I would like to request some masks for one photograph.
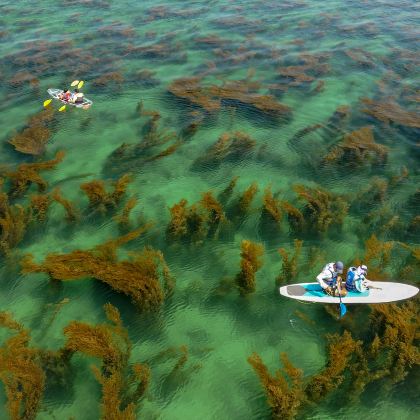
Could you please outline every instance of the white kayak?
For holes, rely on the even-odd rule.
[[[410,298],[414,296],[418,293],[419,289],[414,286],[401,283],[389,282],[384,282],[372,281],[374,287],[362,292],[348,292],[347,296],[340,298],[344,304],[357,303],[384,303],[398,301]],[[299,284],[288,285],[280,287],[280,294],[286,297],[302,301],[325,303],[340,303],[339,297],[335,297],[325,294],[318,283],[301,283]]]
[[[78,108],[90,107],[91,106],[93,102],[83,96],[83,102],[80,102],[74,103],[63,100],[59,98],[59,95],[63,93],[63,91],[64,90],[51,88],[47,90],[48,94],[52,97],[67,105],[74,106]]]

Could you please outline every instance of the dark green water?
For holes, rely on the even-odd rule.
[[[16,258],[0,260],[0,307],[32,330],[32,339],[35,346],[56,349],[64,344],[63,328],[73,319],[94,323],[104,321],[102,305],[109,301],[119,308],[133,343],[132,360],[146,362],[169,347],[188,346],[189,358],[180,375],[167,379],[177,358],[150,364],[153,373],[150,387],[138,409],[139,418],[185,419],[266,418],[270,415],[260,384],[246,358],[256,350],[271,370],[279,368],[278,353],[287,352],[292,362],[309,376],[325,366],[325,333],[341,332],[344,327],[319,305],[305,305],[280,298],[274,284],[282,264],[277,250],[280,246],[292,251],[294,238],[304,239],[299,275],[292,282],[312,281],[325,263],[341,258],[348,265],[364,254],[364,243],[375,231],[381,240],[402,241],[414,246],[419,243],[419,229],[410,222],[418,214],[419,148],[419,4],[414,1],[204,1],[155,3],[151,1],[0,1],[0,81],[2,142],[0,148],[2,173],[22,162],[51,159],[59,149],[67,152],[63,161],[54,170],[42,173],[51,190],[56,186],[83,211],[79,223],[67,224],[62,207],[52,205],[45,225],[32,227],[15,250]],[[53,288],[45,274],[21,275],[17,262],[22,255],[32,253],[39,262],[50,252],[68,253],[75,249],[89,249],[121,233],[113,217],[89,217],[87,199],[78,185],[93,179],[113,180],[127,171],[134,175],[127,193],[139,198],[130,218],[133,228],[145,221],[153,221],[155,226],[127,250],[149,244],[162,251],[177,282],[174,294],[156,313],[138,313],[127,298],[94,281],[75,281]],[[168,243],[165,232],[170,219],[169,208],[184,198],[192,205],[208,190],[217,196],[234,176],[239,178],[226,214],[240,195],[255,181],[260,189],[246,215],[234,216],[218,237],[194,244]],[[324,189],[344,197],[351,205],[342,225],[326,230],[298,235],[290,230],[285,216],[280,227],[260,221],[264,190],[270,185],[275,196],[301,207],[292,188],[297,184]],[[87,111],[71,109],[57,115],[51,127],[52,135],[42,156],[34,157],[16,152],[7,141],[25,126],[26,119],[41,110],[49,87],[62,87],[76,79],[85,80],[84,93],[95,104]],[[236,100],[223,100],[218,111],[208,112],[171,94],[168,89],[175,79],[197,76],[204,87],[230,81],[256,82],[255,94],[269,94],[292,110],[286,117],[276,118]],[[401,398],[414,381],[409,375],[406,383],[365,393],[358,403],[326,401],[301,414],[312,419],[342,418],[415,419],[419,406],[413,398]],[[99,417],[100,389],[89,368],[92,361],[81,357],[74,362],[74,380],[64,391],[49,392],[44,398],[38,419],[61,418],[91,419]],[[149,117],[136,111],[139,101],[145,109],[160,112],[159,129],[174,131],[181,140],[174,154],[147,162],[142,154],[130,160],[113,160],[110,156],[122,143],[135,144],[141,140]],[[376,143],[388,147],[387,160],[329,164],[323,159],[349,132],[371,126]],[[222,278],[233,278],[240,268],[240,245],[245,238],[265,245],[264,265],[257,274],[257,291],[244,299],[235,289],[222,295],[216,290]],[[255,147],[249,152],[214,163],[199,164],[222,133],[245,132],[255,140]],[[362,98],[399,106],[406,112],[367,114]],[[377,178],[391,183],[383,197],[368,189]],[[286,75],[286,66],[306,66],[304,81]],[[302,270],[313,246],[323,255],[310,270]],[[402,268],[397,256],[385,267],[389,277],[398,276]],[[392,179],[406,167],[410,175],[392,186]],[[54,319],[51,304],[69,299]],[[198,120],[198,130],[191,136],[184,135],[187,127]],[[420,276],[418,271],[400,280],[412,283]],[[296,314],[297,309],[315,323],[308,323]],[[34,184],[19,202],[37,191]],[[2,389],[0,401],[3,408],[6,398]],[[319,123],[319,129],[300,131]],[[8,418],[2,408],[0,418]]]

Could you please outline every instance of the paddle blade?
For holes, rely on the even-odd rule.
[[[77,86],[79,90],[80,89],[83,87],[84,83],[84,81],[80,81]]]
[[[52,102],[52,99],[47,99],[49,100],[45,100],[43,103],[43,106],[46,107]]]
[[[79,84],[79,80],[75,80],[71,83],[71,87],[73,87]]]
[[[346,306],[342,303],[340,303],[340,318],[341,318],[346,314],[347,310]]]
[[[59,108],[59,112],[61,112],[65,110],[66,109],[66,105],[63,105],[63,106]]]

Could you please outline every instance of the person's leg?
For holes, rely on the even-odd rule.
[[[336,289],[330,286],[327,286],[324,290],[323,288],[323,292],[326,293],[326,294],[331,296],[335,296],[335,293]]]

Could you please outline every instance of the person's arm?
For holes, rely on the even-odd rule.
[[[368,279],[365,276],[362,282],[364,286],[368,288],[371,287],[369,288],[374,288],[373,286],[373,282]]]
[[[329,287],[328,284],[323,280],[327,280],[331,278],[331,276],[323,271],[316,277],[318,282],[323,289],[325,289]]]

